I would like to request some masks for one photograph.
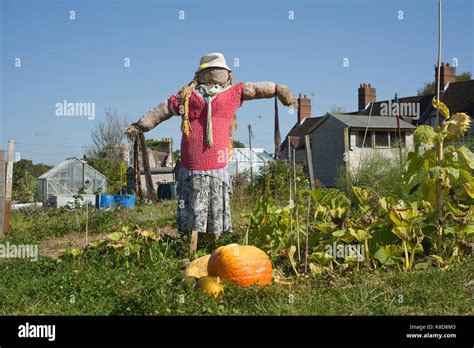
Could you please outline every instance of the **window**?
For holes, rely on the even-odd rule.
[[[390,132],[390,146],[393,147],[398,147],[399,141],[398,133],[397,131],[394,131]],[[403,130],[401,133],[401,138],[402,146],[405,147],[406,141],[406,134]]]
[[[388,148],[389,146],[389,133],[387,132],[374,132],[374,147],[379,148]]]
[[[356,135],[356,146],[360,148],[361,148],[364,142],[364,148],[371,148],[372,146],[372,132],[370,131],[368,131],[366,135],[365,142],[364,141],[364,139],[365,131],[358,131]]]

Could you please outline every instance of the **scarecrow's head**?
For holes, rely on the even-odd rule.
[[[219,53],[211,53],[207,55],[202,57],[200,61],[200,65],[196,73],[196,79],[198,84],[216,84],[224,86],[231,82],[231,69],[227,65],[223,54]]]

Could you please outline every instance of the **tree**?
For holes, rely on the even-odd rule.
[[[86,152],[87,157],[92,158],[105,158],[113,160],[123,160],[124,156],[124,145],[127,141],[124,131],[125,128],[128,124],[127,120],[119,115],[117,111],[109,109],[105,111],[106,118],[104,122],[99,122],[96,126],[91,135],[92,145]]]
[[[425,83],[424,86],[417,91],[418,96],[423,96],[433,94],[437,93],[436,92],[436,81],[434,81],[429,83]],[[465,72],[455,77],[456,78],[456,82],[468,81],[472,79],[471,74],[470,72]]]
[[[154,151],[162,151],[162,144],[159,140],[153,139],[146,139],[145,141],[145,145],[150,149]]]
[[[13,201],[30,202],[36,200],[37,196],[37,178],[53,167],[41,163],[36,165],[30,160],[22,159],[19,161],[14,163],[13,176],[12,189]]]
[[[330,113],[331,112],[332,113],[337,113],[341,114],[346,112],[344,107],[340,106],[333,106],[332,105]]]
[[[126,173],[127,163],[124,162],[127,155],[126,137],[124,131],[129,122],[116,111],[116,110],[105,110],[106,120],[98,123],[91,134],[92,145],[87,151],[84,158],[91,166],[107,177],[107,185],[109,193],[117,193],[126,186]]]
[[[176,164],[181,155],[181,153],[180,149],[178,149],[174,151],[173,153],[174,159],[174,161]]]
[[[233,144],[234,148],[245,148],[245,147],[244,143],[243,143],[238,140],[233,140]]]

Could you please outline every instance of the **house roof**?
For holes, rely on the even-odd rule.
[[[441,91],[440,100],[447,105],[451,113],[464,112],[473,117],[474,113],[474,80],[470,80],[466,81],[454,82],[449,83],[443,91]],[[428,94],[430,95],[402,97],[397,100],[401,103],[420,103],[420,118],[416,124],[425,124],[434,111],[431,102],[435,94]],[[366,109],[349,113],[355,115],[367,115],[371,112],[372,115],[380,115],[381,111],[382,105],[389,102],[389,100],[383,100],[368,105]],[[409,117],[405,118],[405,120],[410,121]]]
[[[425,110],[431,106],[431,102],[435,94],[428,94],[430,95],[418,96],[413,96],[398,98],[398,103],[420,103],[420,114],[423,114]],[[394,100],[384,100],[369,104],[364,110],[353,112],[350,114],[367,115],[381,115],[382,113],[382,105],[387,104],[391,101],[393,104]],[[406,120],[408,121],[411,119],[407,116]]]
[[[474,80],[469,80],[467,81],[455,82],[449,83],[446,89],[441,94],[440,99],[448,108],[452,114],[459,112],[466,112],[469,116],[474,117]],[[422,114],[419,121],[419,124],[424,124],[429,118],[435,110],[430,103],[429,107]]]
[[[452,112],[465,112],[474,111],[474,80],[467,80],[469,81],[454,82],[450,83],[440,99],[445,103]],[[471,116],[474,116],[472,113]]]
[[[304,137],[305,135],[309,134],[309,129],[320,121],[321,121],[321,117],[312,117],[308,118],[305,118],[301,124],[292,128],[288,134],[288,136],[300,137]]]
[[[370,116],[362,115],[344,114],[332,113],[328,113],[322,118],[326,119],[331,117],[351,128],[364,128],[368,127],[370,129],[397,129],[397,118],[390,116],[382,116],[374,115]],[[417,128],[410,123],[400,119],[400,129],[412,129]],[[322,122],[316,124],[316,126],[311,128],[311,131],[318,127]]]
[[[309,117],[305,118],[301,124],[295,124],[292,128],[287,135],[288,138],[283,141],[279,149],[283,150],[287,145],[287,139],[289,139],[293,147],[297,149],[304,147],[305,143],[304,136],[310,133],[310,129],[314,127],[316,124],[322,120],[322,117]]]
[[[165,167],[168,156],[167,152],[153,150],[148,147],[147,148],[147,155],[149,163],[149,167],[152,168],[156,168]],[[139,156],[140,168],[143,169],[143,157],[141,152],[140,151]]]

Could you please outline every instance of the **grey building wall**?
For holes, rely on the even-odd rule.
[[[300,149],[297,149],[295,152],[295,162],[301,164],[305,164],[307,161],[307,157],[306,150],[304,147]]]
[[[344,148],[344,143],[343,139],[344,133],[344,124],[330,117],[328,119],[311,133],[311,138],[313,162],[313,167],[315,178],[321,182],[325,186],[335,186],[337,177],[339,170],[344,164],[343,158]]]

